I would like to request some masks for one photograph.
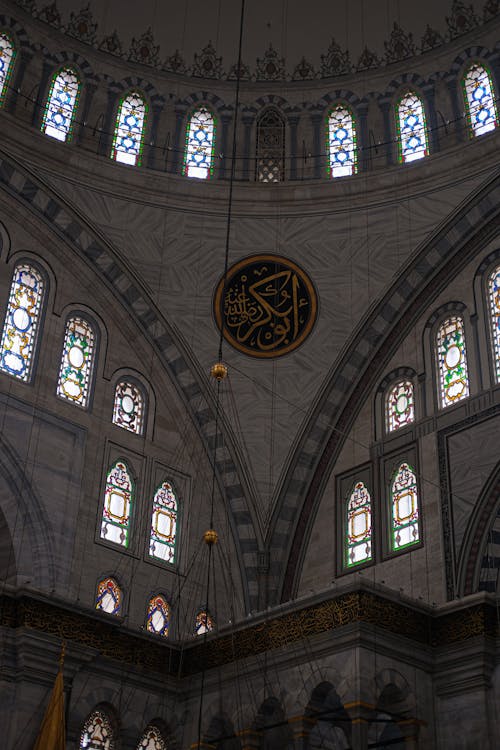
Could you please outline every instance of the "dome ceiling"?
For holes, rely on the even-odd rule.
[[[247,0],[243,50],[244,77],[260,80],[305,79],[338,75],[391,63],[431,49],[472,30],[499,13],[499,0],[475,0],[468,2],[455,0],[337,0]],[[82,0],[62,0],[46,3],[42,0],[16,0],[18,4],[36,17],[93,46],[127,59],[180,73],[209,78],[234,77],[237,49],[240,3],[234,0],[145,0],[140,3],[121,0],[92,0],[83,6]]]

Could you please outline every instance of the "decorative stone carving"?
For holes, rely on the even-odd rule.
[[[331,77],[350,73],[352,69],[348,51],[343,51],[340,46],[333,38],[326,55],[321,55],[321,77]]]
[[[207,46],[203,48],[201,54],[194,54],[194,62],[192,70],[192,74],[195,76],[207,78],[221,78],[223,73],[222,68],[222,57],[218,57],[215,49],[211,41],[209,41]]]
[[[85,43],[93,45],[96,43],[96,39],[97,23],[94,19],[92,12],[90,8],[90,3],[78,12],[71,12],[69,21],[66,27],[66,32],[70,35]]]
[[[296,66],[292,74],[292,80],[310,80],[316,78],[316,72],[312,64],[305,59],[303,56],[300,62]]]
[[[172,72],[181,74],[186,73],[187,69],[184,59],[177,48],[172,56],[167,57],[163,66],[164,70]]]
[[[446,17],[446,21],[450,38],[453,39],[473,29],[479,24],[479,20],[475,13],[472,5],[467,5],[461,0],[453,0],[452,8],[450,17]]]
[[[286,77],[284,58],[280,58],[277,51],[273,47],[271,43],[264,54],[264,58],[257,58],[256,80],[284,80]]]
[[[356,71],[361,71],[371,69],[378,67],[381,63],[381,61],[376,54],[370,50],[365,46],[356,66]]]
[[[432,49],[443,44],[445,40],[441,33],[436,30],[431,28],[428,23],[421,41],[421,45],[420,48],[422,52],[424,52]]]
[[[113,33],[103,38],[99,45],[99,49],[103,51],[107,52],[116,56],[123,56],[123,47],[121,42],[115,29]]]
[[[385,59],[388,64],[405,59],[415,54],[415,46],[412,33],[406,33],[398,23],[394,22],[390,38],[388,42],[384,42],[385,52]]]
[[[251,80],[251,75],[250,68],[242,62],[240,69],[240,80]],[[237,76],[238,68],[238,64],[234,63],[230,68],[227,76],[228,80],[236,80]]]
[[[483,15],[484,23],[492,19],[498,15],[500,8],[500,0],[486,0],[483,11]]]
[[[47,5],[39,11],[38,16],[39,19],[57,28],[61,28],[61,16],[57,6],[56,1],[52,3]]]
[[[157,66],[160,64],[159,53],[159,45],[155,45],[152,30],[150,26],[140,37],[131,39],[132,41],[128,58],[131,61],[140,63],[151,66]]]

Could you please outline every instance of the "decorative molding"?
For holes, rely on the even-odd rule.
[[[394,23],[390,38],[388,42],[384,42],[385,54],[385,60],[387,64],[398,62],[416,54],[416,49],[412,33],[406,33],[395,21]]]
[[[128,61],[137,62],[141,64],[156,67],[160,65],[159,46],[154,43],[154,35],[151,27],[149,27],[142,35],[137,38],[133,37],[128,57]]]
[[[321,55],[321,77],[332,77],[347,74],[352,72],[352,65],[350,61],[349,53],[346,49],[344,52],[332,37],[332,41],[325,55]]]
[[[287,77],[285,69],[285,59],[279,57],[278,53],[273,47],[271,43],[265,52],[263,58],[257,58],[256,75],[256,81],[268,81],[283,80]]]
[[[211,78],[219,79],[223,77],[222,57],[216,55],[216,50],[210,40],[202,50],[200,54],[195,53],[193,66],[191,70],[192,75],[196,77]]]
[[[66,33],[74,37],[87,44],[95,46],[97,38],[97,22],[94,18],[89,4],[77,13],[71,11],[70,20],[65,29]]]

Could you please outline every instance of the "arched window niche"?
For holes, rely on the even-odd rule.
[[[465,70],[462,79],[462,88],[465,104],[470,137],[482,135],[495,129],[498,125],[498,113],[493,84],[491,75],[487,67],[479,61],[472,61]]]
[[[171,606],[166,596],[162,594],[156,594],[148,600],[146,616],[146,628],[147,632],[164,637],[168,637],[171,623]]]
[[[194,635],[197,636],[207,634],[211,632],[215,629],[215,622],[211,614],[206,609],[202,609],[197,612],[195,617],[194,630]]]
[[[392,552],[398,552],[420,543],[419,506],[416,473],[414,468],[409,462],[403,461],[394,471],[391,479],[390,488],[390,548]]]
[[[80,95],[81,83],[79,75],[73,68],[63,67],[53,74],[44,110],[41,129],[45,134],[60,141],[70,140],[73,132],[73,125]]]
[[[214,115],[208,107],[204,105],[192,112],[188,119],[186,130],[183,171],[184,175],[191,178],[207,179],[213,176],[216,127]]]
[[[415,403],[414,386],[411,379],[406,378],[393,383],[388,387],[385,399],[385,426],[388,433],[393,432],[414,422],[415,418]]]
[[[464,321],[462,315],[457,312],[446,317],[438,326],[435,341],[435,353],[437,368],[437,374],[439,401],[440,408],[446,408],[468,397],[470,392],[467,356],[465,337]]]
[[[352,568],[361,564],[371,561],[372,557],[372,503],[370,494],[363,481],[356,481],[345,503],[345,515],[344,564],[346,569]]]
[[[79,750],[116,750],[116,720],[111,710],[106,705],[100,704],[94,708],[85,721],[81,731],[78,746]]]
[[[146,405],[147,402],[145,390],[141,383],[135,378],[131,376],[123,376],[117,380],[114,391],[114,396],[112,422],[119,427],[137,435],[143,435],[145,431],[146,418],[147,414]]]
[[[355,120],[351,108],[345,104],[339,102],[330,109],[326,119],[328,166],[328,176],[333,178],[349,176],[357,173],[357,137]]]
[[[18,262],[14,268],[0,345],[0,370],[24,382],[30,382],[33,373],[34,361],[46,292],[47,282],[45,276],[39,268],[28,260]]]
[[[145,98],[140,91],[134,90],[123,95],[119,102],[115,124],[111,154],[111,158],[118,162],[129,165],[140,166],[142,159],[144,143],[145,127],[148,110],[148,106]]]
[[[398,141],[398,152],[400,162],[405,163],[411,162],[427,156],[429,152],[427,126],[424,106],[421,98],[413,90],[407,90],[399,99],[396,105],[396,122]]]
[[[494,377],[496,383],[500,383],[500,262],[498,262],[489,273],[487,279],[487,288],[486,293],[488,309],[489,327],[490,332],[492,353]]]
[[[257,118],[256,133],[256,181],[266,183],[277,183],[285,180],[285,120],[282,114],[275,108],[268,108]]]
[[[165,732],[159,727],[159,720],[156,720],[148,725],[144,731],[140,739],[136,750],[167,750],[167,741],[165,738]]]
[[[135,483],[133,479],[131,470],[126,460],[120,458],[112,464],[106,476],[102,514],[100,538],[108,542],[127,548],[130,542],[131,518],[135,500]]]
[[[118,616],[122,615],[123,591],[114,577],[106,577],[98,581],[97,586],[95,604],[96,609],[110,615]]]
[[[12,37],[4,31],[0,31],[0,108],[5,103],[7,96],[17,53]]]
[[[83,314],[75,312],[68,317],[66,324],[56,393],[59,398],[70,402],[85,409],[89,405],[95,367],[97,334],[96,326]]]
[[[153,497],[149,544],[149,555],[153,558],[174,566],[177,562],[178,528],[179,504],[177,494],[171,481],[165,479],[156,489]]]

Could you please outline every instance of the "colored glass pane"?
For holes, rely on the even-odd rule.
[[[44,292],[44,285],[40,272],[25,263],[15,267],[12,281],[0,348],[0,369],[5,372],[16,377],[25,382],[29,380],[32,371],[34,351],[40,319],[40,315]]]
[[[101,529],[101,538],[123,546],[127,548],[129,541],[130,521],[131,511],[134,499],[134,485],[124,461],[117,461],[108,472],[106,483]]]
[[[142,96],[137,92],[131,92],[122,99],[119,106],[115,129],[111,154],[111,158],[119,162],[131,165],[140,166],[144,142],[144,129],[147,112],[147,106]]]
[[[392,547],[394,551],[404,548],[419,542],[419,525],[418,521],[419,515],[418,500],[416,478],[414,471],[407,463],[402,463],[395,474],[391,489],[392,525]]]
[[[171,484],[165,480],[158,488],[155,493],[153,500],[153,507],[151,524],[149,553],[151,556],[169,563],[174,564],[176,560],[176,546],[177,524],[178,509],[176,496]]]
[[[94,345],[95,338],[93,330],[89,323],[78,315],[69,319],[66,326],[65,336],[57,389],[57,395],[85,408],[88,402],[93,365]]]
[[[149,726],[145,731],[137,747],[137,750],[167,750],[167,745],[159,729],[154,726]]]
[[[184,174],[189,177],[194,177],[202,179],[208,178],[213,172],[214,138],[215,140],[215,125],[213,116],[206,108],[202,107],[191,115],[186,132],[186,138],[184,164]]]
[[[413,384],[409,381],[400,381],[392,386],[387,394],[386,407],[386,422],[388,431],[393,431],[414,421],[414,395]]]
[[[4,103],[8,90],[9,82],[11,77],[16,55],[16,51],[10,37],[4,33],[0,33],[0,106]]]
[[[170,606],[164,597],[160,595],[155,596],[149,601],[147,613],[147,630],[152,633],[166,637],[168,634],[170,623]]]
[[[64,142],[71,137],[74,117],[80,93],[80,82],[76,73],[71,68],[64,68],[57,72],[52,80],[45,108],[41,129],[45,134]]]
[[[195,635],[201,635],[213,631],[215,624],[213,619],[210,614],[203,610],[197,613],[195,620],[195,627],[194,629]]]
[[[462,318],[453,316],[442,323],[437,334],[437,349],[441,406],[445,407],[457,402],[469,395],[469,387],[466,352]]]
[[[115,391],[115,397],[113,413],[113,423],[136,434],[142,434],[143,428],[144,400],[141,390],[134,384],[127,381],[120,381],[117,385]]]
[[[476,136],[481,135],[496,128],[498,124],[498,117],[496,104],[490,75],[486,69],[478,63],[473,63],[466,72],[463,79],[464,96],[466,101],[468,120],[471,134]]]
[[[279,112],[273,109],[268,109],[259,119],[257,123],[257,131],[256,150],[257,154],[256,177],[257,181],[265,183],[276,183],[284,180],[285,170],[285,121]]]
[[[493,272],[490,276],[488,282],[488,291],[490,310],[490,317],[493,351],[496,379],[500,383],[500,265]]]
[[[361,482],[357,482],[354,487],[347,503],[347,516],[346,523],[347,527],[346,542],[346,566],[350,567],[370,560],[372,555],[371,549],[372,537],[372,525],[371,498],[366,486]]]
[[[99,582],[97,589],[96,604],[96,609],[114,615],[118,615],[121,613],[122,597],[122,591],[114,579],[110,578],[106,578]]]
[[[103,711],[95,710],[90,714],[85,723],[80,737],[79,750],[115,750],[115,745],[114,734],[109,719]]]
[[[341,105],[337,105],[330,113],[328,117],[327,140],[327,144],[329,156],[329,172],[332,177],[337,177],[348,176],[356,173],[357,169],[357,161],[356,134],[353,117],[349,109]]]
[[[428,154],[427,130],[423,105],[418,96],[412,92],[407,92],[399,102],[397,109],[398,140],[400,160],[404,162],[409,162],[422,158]]]

